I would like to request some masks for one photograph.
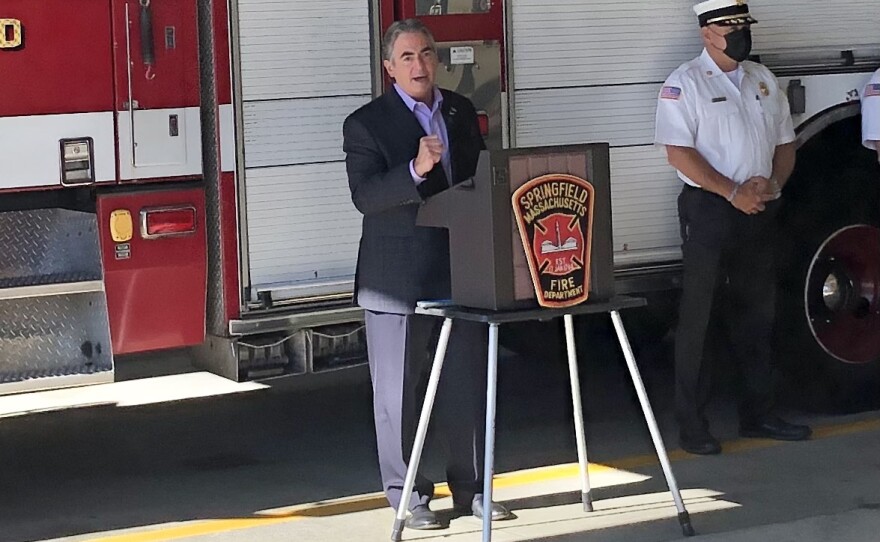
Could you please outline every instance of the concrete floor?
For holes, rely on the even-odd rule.
[[[200,373],[88,389],[0,399],[0,541],[18,542],[46,540],[117,542],[184,540],[194,542],[388,540],[393,514],[381,498],[371,415],[369,381],[363,368],[333,374],[268,383],[235,385]],[[500,368],[497,461],[497,497],[513,507],[519,519],[497,524],[494,540],[661,542],[682,539],[673,508],[624,370],[616,361],[588,364],[582,377],[588,440],[597,511],[587,517],[579,507],[574,436],[570,426],[566,369],[505,356]],[[734,402],[723,397],[712,406],[713,431],[726,442],[724,455],[702,459],[672,450],[674,470],[701,541],[846,541],[877,540],[880,519],[880,412],[832,418],[791,413],[790,418],[811,423],[818,429],[814,441],[786,444],[737,439]],[[405,533],[405,539],[479,540],[480,523],[473,518],[451,516],[449,498],[434,501],[451,526],[443,531]],[[674,450],[676,433],[670,414],[669,375],[646,367],[652,397],[667,444]],[[442,455],[433,447],[424,459],[425,472],[439,481],[442,477]],[[73,403],[77,408],[38,412]],[[201,398],[178,400],[190,394]]]

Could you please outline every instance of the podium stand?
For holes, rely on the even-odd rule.
[[[550,319],[562,317],[564,321],[578,456],[580,469],[582,500],[585,512],[593,512],[592,498],[588,472],[588,464],[574,334],[573,315],[606,312],[610,314],[621,347],[668,486],[674,501],[684,536],[691,536],[695,534],[681,496],[663,441],[618,310],[646,305],[644,299],[618,296],[606,301],[588,302],[571,308],[497,311],[467,308],[439,303],[421,302],[416,310],[417,314],[440,317],[444,320],[435,354],[402,493],[403,497],[398,508],[391,537],[394,542],[400,542],[405,522],[409,500],[406,496],[412,492],[422,453],[451,330],[455,319],[488,324],[488,369],[487,374],[482,536],[483,542],[491,541],[491,507],[493,487],[498,346],[499,326],[505,323]]]
[[[505,323],[564,318],[584,509],[589,512],[592,508],[575,346],[573,315],[607,312],[611,317],[685,535],[694,534],[618,311],[646,304],[643,299],[614,295],[609,158],[609,146],[603,142],[592,144],[482,152],[474,177],[432,197],[419,209],[417,225],[449,229],[450,248],[451,302],[420,302],[415,313],[444,318],[401,498],[393,528],[392,540],[400,542],[409,500],[417,473],[453,322],[459,320],[487,323],[489,343],[486,412],[483,542],[491,541],[491,509],[499,326]],[[572,286],[568,293],[589,294],[568,303],[555,304],[553,299],[573,299],[551,295],[565,292],[553,289],[555,284]],[[517,229],[516,221],[551,234],[523,233]],[[514,218],[514,203],[520,216],[524,209],[532,209],[528,217]],[[589,223],[589,227],[576,231],[569,228]],[[558,308],[539,308],[538,303]]]

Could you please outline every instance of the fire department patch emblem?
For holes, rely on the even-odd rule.
[[[537,299],[541,306],[551,308],[562,308],[576,305],[586,300],[589,294],[590,262],[594,189],[590,183],[576,176],[560,174],[550,174],[533,179],[516,190],[512,197],[512,203],[523,246],[526,254]]]

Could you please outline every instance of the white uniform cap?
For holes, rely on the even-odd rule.
[[[711,24],[717,24],[726,26],[745,25],[757,23],[757,21],[750,15],[748,5],[745,0],[707,0],[694,6],[694,10],[698,17],[701,27]]]

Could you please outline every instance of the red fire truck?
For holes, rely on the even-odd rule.
[[[340,129],[346,115],[384,90],[379,43],[382,31],[395,19],[420,16],[435,33],[442,62],[438,83],[469,96],[479,108],[490,149],[603,141],[611,143],[615,267],[620,292],[650,292],[676,286],[680,256],[675,200],[680,184],[652,142],[655,101],[662,82],[675,67],[699,53],[700,45],[690,1],[606,0],[326,0],[321,2],[265,0],[3,0],[0,13],[0,393],[112,381],[115,355],[192,346],[201,365],[234,379],[317,372],[363,360],[362,312],[349,304],[361,221],[348,196]],[[788,93],[798,130],[799,166],[786,191],[778,238],[780,259],[779,356],[789,373],[835,399],[877,395],[880,351],[880,231],[877,227],[880,178],[876,161],[858,143],[859,92],[880,62],[880,13],[871,0],[754,2],[756,55],[778,75],[781,88]]]

